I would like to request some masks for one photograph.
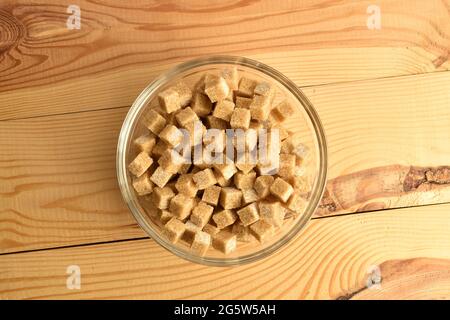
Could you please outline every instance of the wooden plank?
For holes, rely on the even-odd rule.
[[[330,165],[327,203],[331,208],[318,211],[318,215],[326,215],[330,213],[362,211],[449,201],[450,197],[450,144],[450,110],[449,71],[444,73],[378,80],[370,80],[355,84],[345,84],[329,85],[303,89],[316,108],[324,125],[328,140]]]
[[[386,261],[379,266],[380,273],[383,274],[383,287],[378,290],[373,290],[361,289],[353,293],[342,296],[341,299],[373,299],[382,300],[391,299],[395,300],[440,299],[444,300],[448,299],[450,290],[450,260],[444,259],[414,258],[416,259],[396,260]]]
[[[5,31],[0,39],[0,119],[8,119],[129,105],[140,91],[159,73],[175,63],[203,55],[224,54],[245,55],[268,63],[286,74],[301,86],[382,77],[415,74],[449,69],[450,27],[449,1],[378,1],[382,16],[382,30],[369,30],[366,25],[368,7],[372,1],[349,1],[313,0],[298,2],[248,2],[222,1],[219,5],[208,2],[173,1],[163,4],[134,5],[125,3],[117,4],[107,1],[100,4],[88,1],[79,1],[82,14],[81,30],[66,29],[67,7],[57,1],[2,1],[0,8],[0,23]]]
[[[127,110],[122,109],[39,118],[0,123],[1,159],[0,179],[1,251],[57,246],[144,236],[143,232],[138,228],[122,200],[115,176],[115,148],[121,124]]]
[[[450,72],[423,75],[316,87],[305,90],[316,106],[323,121],[328,138],[330,158],[329,177],[331,181],[328,187],[329,193],[316,215],[321,216],[350,212],[445,202],[450,201],[450,171],[439,171],[439,166],[449,165],[450,116],[448,84],[450,80]],[[115,176],[115,152],[117,137],[127,108],[0,122],[0,252],[10,252],[144,236],[122,203]],[[410,166],[421,166],[418,171]],[[408,176],[417,184],[409,183]],[[428,175],[430,180],[421,180]]]
[[[145,240],[68,248],[0,256],[1,273],[0,299],[38,299],[42,298],[111,299],[119,298],[140,299],[144,298],[157,299],[313,299],[380,298],[450,298],[450,272],[450,239],[448,231],[450,227],[449,204],[392,210],[376,213],[341,216],[315,220],[289,245],[269,258],[249,265],[223,268],[202,266],[185,261],[164,250],[151,240]],[[68,290],[66,286],[68,265],[79,265],[81,273],[81,290]]]

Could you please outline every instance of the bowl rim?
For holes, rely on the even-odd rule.
[[[326,136],[318,114],[311,103],[302,90],[283,74],[275,69],[261,62],[245,57],[225,55],[216,55],[193,59],[177,65],[162,73],[143,89],[130,108],[123,122],[118,139],[116,157],[116,173],[119,186],[123,198],[129,209],[141,228],[160,245],[177,256],[192,262],[212,266],[227,266],[247,264],[265,258],[277,251],[299,235],[313,215],[324,193],[327,179],[328,159]],[[140,110],[145,107],[149,97],[169,80],[191,69],[213,64],[220,64],[239,65],[256,70],[277,81],[288,90],[300,102],[308,116],[315,133],[315,138],[319,152],[319,171],[311,192],[311,197],[304,213],[285,235],[268,247],[247,255],[236,257],[229,257],[217,258],[197,256],[179,248],[158,234],[142,216],[139,209],[133,201],[134,196],[127,179],[127,169],[126,164],[127,146],[130,135]]]

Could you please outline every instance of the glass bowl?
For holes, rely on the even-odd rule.
[[[256,261],[270,255],[296,237],[305,226],[316,209],[322,196],[326,182],[327,166],[327,150],[324,132],[318,116],[312,105],[299,88],[283,74],[264,64],[247,58],[230,56],[214,56],[187,61],[162,74],[146,87],[133,103],[125,119],[119,136],[116,161],[118,181],[122,195],[130,210],[140,226],[147,234],[162,246],[176,255],[193,262],[209,265],[220,266],[237,265]],[[284,98],[298,108],[295,115],[283,123],[285,127],[301,137],[301,141],[306,147],[308,151],[308,156],[302,165],[302,170],[301,174],[308,183],[308,189],[305,193],[306,205],[303,213],[295,217],[291,216],[285,220],[283,225],[270,240],[262,244],[257,242],[245,243],[239,242],[236,250],[230,254],[226,255],[216,250],[211,249],[203,256],[196,255],[191,252],[187,243],[180,241],[174,244],[161,235],[161,224],[155,217],[156,213],[155,208],[147,197],[138,197],[132,186],[130,174],[126,168],[137,153],[133,145],[133,140],[147,130],[142,122],[143,116],[157,101],[157,94],[182,79],[192,87],[205,72],[217,72],[224,68],[234,66],[238,69],[240,76],[246,76],[259,81],[266,81],[275,85],[277,90],[275,100]]]

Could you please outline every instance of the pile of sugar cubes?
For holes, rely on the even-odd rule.
[[[267,242],[283,224],[287,216],[295,217],[304,212],[309,185],[301,174],[303,162],[309,151],[281,124],[295,113],[295,108],[284,100],[274,106],[275,86],[268,82],[254,80],[247,77],[240,77],[236,68],[229,68],[212,73],[205,73],[192,89],[181,81],[159,93],[158,102],[143,117],[143,122],[148,131],[133,141],[137,155],[128,167],[132,177],[132,183],[137,194],[150,200],[158,209],[157,218],[160,222],[162,235],[171,242],[186,241],[193,253],[201,256],[214,249],[226,254],[233,252],[240,242]],[[278,159],[276,174],[268,174],[268,162],[225,161],[212,164],[180,161],[181,155],[173,150],[186,138],[193,146],[208,142],[206,131],[213,128],[221,131],[226,141],[226,129],[259,130],[264,129],[269,133],[276,129],[277,148],[274,153]],[[245,147],[256,148],[256,143],[250,144]]]

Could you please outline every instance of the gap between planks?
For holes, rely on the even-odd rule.
[[[22,254],[45,251],[85,247],[103,245],[126,242],[131,242],[152,239],[149,235],[145,237],[141,237],[127,238],[108,241],[103,241],[87,243],[83,243],[71,245],[59,246],[43,248],[18,251],[12,252],[0,253],[0,257],[4,256]],[[340,218],[355,214],[367,216],[365,215],[373,214],[390,211],[399,211],[393,214],[401,214],[405,212],[401,210],[406,210],[412,208],[428,207],[439,206],[450,204],[450,202],[443,202],[441,203],[434,203],[430,204],[418,205],[406,207],[397,207],[381,209],[359,212],[352,212],[339,214],[335,215],[325,216],[313,216],[310,220],[320,220],[334,218]],[[306,228],[310,222],[308,222],[304,228]]]
[[[117,112],[100,112],[90,119],[76,113],[70,117],[48,118],[43,121],[3,122],[4,146],[4,168],[5,215],[10,221],[4,221],[4,246],[16,252],[61,245],[74,245],[88,241],[99,242],[127,237],[134,238],[144,235],[133,220],[128,216],[115,183],[114,162],[116,138],[126,111],[124,107]],[[449,181],[445,190],[420,190],[404,196],[395,187],[389,195],[380,196],[376,191],[389,185],[379,179],[388,173],[393,182],[400,174],[384,168],[399,162],[403,173],[406,166],[433,166],[448,165],[448,131],[445,123],[448,118],[448,92],[442,92],[450,72],[416,76],[412,78],[402,77],[395,80],[372,80],[350,86],[342,85],[329,85],[318,88],[305,90],[317,106],[329,137],[330,161],[330,179],[338,177],[331,190],[345,209],[340,212],[325,212],[326,216],[359,211],[371,211],[382,206],[389,208],[434,203],[443,203],[450,199]],[[356,208],[351,207],[356,199],[351,195],[360,190],[366,203],[356,203]],[[77,147],[67,155],[67,138]],[[367,125],[360,122],[367,115],[373,118]],[[355,171],[362,184],[353,179]],[[17,137],[17,143],[11,143],[11,138]],[[383,170],[370,170],[381,165]],[[45,125],[43,133],[39,129],[41,125]],[[347,188],[349,182],[355,184]]]
[[[445,73],[450,72],[450,70],[437,70],[430,72],[431,71],[426,72],[389,76],[376,77],[364,79],[359,79],[344,81],[338,81],[320,84],[297,86],[301,90],[306,89],[310,89],[327,87],[336,85],[349,84],[362,83],[371,81],[382,80],[390,80],[401,79],[411,77],[418,77],[430,75],[434,74]],[[120,106],[112,107],[107,107],[95,108],[84,110],[73,111],[57,113],[41,114],[33,116],[20,117],[4,118],[0,118],[0,123],[3,122],[21,120],[35,119],[40,118],[49,117],[80,114],[92,112],[101,111],[121,109],[130,108],[132,104]],[[150,80],[149,84],[152,82]]]

